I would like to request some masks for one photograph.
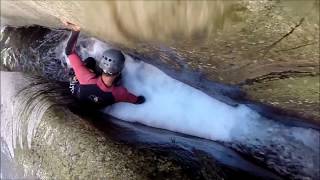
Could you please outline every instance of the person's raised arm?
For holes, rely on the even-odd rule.
[[[81,84],[91,84],[94,79],[96,75],[89,70],[81,60],[79,56],[74,52],[75,47],[80,31],[80,27],[67,21],[61,20],[65,25],[67,27],[70,29],[71,29],[71,34],[68,39],[66,49],[65,47],[65,52],[68,57],[69,60],[71,65],[74,70],[76,76],[80,83]]]
[[[68,40],[67,43],[65,50],[66,55],[68,56],[72,54],[73,52],[74,54],[74,51],[76,44],[80,31],[76,31],[72,30]]]
[[[61,21],[67,28],[71,30],[71,33],[68,39],[67,44],[65,50],[66,55],[68,56],[72,54],[73,53],[74,53],[75,46],[77,42],[77,40],[79,36],[80,31],[80,27],[64,19],[61,19]]]

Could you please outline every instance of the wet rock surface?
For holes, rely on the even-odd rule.
[[[114,45],[122,48],[125,52],[135,55],[141,59],[146,59],[151,63],[163,64],[164,69],[175,69],[173,75],[182,74],[188,71],[188,76],[180,76],[184,82],[201,82],[206,79],[233,85],[239,85],[247,94],[247,98],[275,107],[294,112],[305,120],[314,122],[319,124],[320,117],[319,110],[319,1],[310,1],[306,3],[301,1],[241,1],[225,6],[227,10],[218,15],[224,18],[216,24],[212,32],[208,25],[200,26],[192,33],[179,33],[189,28],[177,28],[174,40],[169,32],[152,40],[152,35],[146,36],[140,29],[148,29],[149,24],[143,25],[135,31],[119,31],[115,28],[111,32],[106,30],[103,23],[90,24],[88,19],[95,19],[102,16],[98,13],[89,18],[87,13],[91,12],[88,3],[72,2],[65,4],[53,1],[48,11],[41,10],[48,2],[35,2],[23,5],[24,3],[6,1],[12,10],[20,6],[20,14],[11,14],[1,9],[1,15],[5,14],[14,21],[23,21],[17,25],[25,25],[23,20],[28,20],[28,24],[39,24],[54,27],[60,26],[57,17],[66,17],[71,21],[80,24],[86,34],[95,36],[102,40],[111,41]],[[154,152],[144,152],[123,144],[115,142],[103,136],[88,123],[65,109],[56,106],[48,109],[44,115],[46,121],[42,121],[37,132],[31,149],[16,150],[18,159],[29,168],[29,172],[45,179],[57,177],[70,178],[82,178],[94,173],[98,178],[125,179],[129,177],[133,179],[167,178],[172,179],[191,179],[195,177],[185,172],[190,170],[182,167],[164,156],[155,155]],[[51,67],[61,74],[65,73],[61,60],[57,59],[48,64],[41,64],[37,67]],[[221,177],[214,167],[209,166],[198,178],[212,179],[214,177]],[[117,22],[111,21],[108,25],[124,29],[125,17],[119,17]],[[54,41],[63,40],[67,33],[58,32],[51,34]],[[26,59],[34,59],[38,60],[42,58],[40,53],[35,56],[24,59],[20,62],[27,62]],[[231,90],[230,96],[239,97],[238,90]],[[26,71],[47,72],[29,67]],[[193,86],[205,91],[209,85],[203,88],[201,84]],[[28,9],[36,9],[31,16],[27,13]],[[96,11],[104,10],[105,4],[98,2],[102,7]],[[189,81],[190,72],[195,72],[192,80]],[[214,89],[210,89],[207,93],[216,95]],[[226,102],[233,104],[233,100],[221,98]],[[157,31],[153,29],[149,32],[161,34],[161,30]],[[110,10],[114,14],[122,14],[117,10]],[[10,40],[2,39],[1,43],[10,43]],[[94,164],[97,168],[92,169],[87,167]],[[1,66],[1,69],[9,69],[12,67]],[[2,58],[6,51],[1,51]],[[112,170],[110,174],[103,173]],[[53,127],[51,130],[45,127]],[[61,126],[66,123],[66,127]]]
[[[53,107],[44,114],[43,121],[39,126],[31,148],[18,154],[18,158],[25,162],[25,167],[28,167],[29,172],[32,172],[42,179],[97,179],[101,178],[106,179],[151,179],[155,178],[161,179],[165,178],[174,179],[193,179],[188,174],[183,172],[183,168],[165,157],[161,157],[149,151],[140,151],[126,145],[111,140],[104,136],[89,124],[85,121],[67,111],[63,108]]]
[[[244,86],[250,97],[250,99],[256,99],[263,103],[267,103],[279,108],[285,108],[290,110],[296,112],[299,116],[308,118],[315,123],[319,123],[319,86],[319,75],[315,76],[290,77],[283,79],[279,79],[267,80],[267,81]]]

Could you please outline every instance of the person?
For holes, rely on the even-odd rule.
[[[125,57],[120,50],[112,49],[105,50],[102,55],[102,58],[98,64],[98,66],[102,71],[101,75],[95,72],[96,61],[92,58],[88,58],[84,63],[80,58],[75,51],[75,47],[80,31],[80,27],[67,21],[62,20],[66,27],[71,30],[71,34],[68,40],[66,45],[65,52],[68,58],[73,69],[75,75],[70,82],[70,89],[72,94],[83,104],[87,106],[94,107],[104,107],[119,102],[126,102],[136,104],[141,104],[145,102],[145,96],[136,96],[128,91],[125,87],[121,86],[116,86],[115,84],[119,79],[122,71],[124,67]]]

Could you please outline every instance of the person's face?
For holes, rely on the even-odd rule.
[[[102,75],[104,79],[108,80],[109,82],[113,83],[113,81],[120,75],[118,74],[114,75],[110,75],[103,73]]]

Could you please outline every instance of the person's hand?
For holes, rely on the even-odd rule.
[[[137,100],[135,104],[141,104],[145,102],[145,97],[143,96],[138,96]]]
[[[60,19],[63,24],[68,28],[74,31],[80,31],[80,27],[79,26],[74,24],[70,22],[65,19],[62,18]]]

